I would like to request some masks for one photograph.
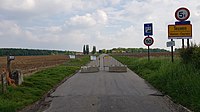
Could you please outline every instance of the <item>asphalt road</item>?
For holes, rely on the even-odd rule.
[[[101,60],[97,59],[97,61],[93,61],[88,65],[96,65],[100,66],[101,71],[94,73],[78,73],[73,76],[56,89],[56,91],[51,94],[51,97],[46,98],[45,101],[50,103],[49,107],[44,112],[173,112],[174,109],[170,108],[169,104],[165,100],[158,91],[154,89],[150,86],[141,78],[132,71],[128,69],[128,72],[124,73],[112,73],[107,71],[103,64],[103,54],[100,57]],[[122,63],[120,63],[114,59],[110,57],[106,57],[105,60],[104,65],[118,65]]]

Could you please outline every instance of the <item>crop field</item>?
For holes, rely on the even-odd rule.
[[[112,53],[112,55],[121,56],[134,57],[147,57],[147,53]],[[167,57],[171,56],[171,52],[150,52],[150,56],[157,57],[161,57],[162,56]],[[177,56],[179,54],[176,52],[174,52],[174,56]]]
[[[24,75],[25,74],[31,73],[38,70],[42,68],[53,66],[64,63],[65,62],[68,60],[69,60],[69,56],[65,55],[49,55],[47,56],[17,56],[14,58],[16,59],[11,62],[11,66],[12,70],[15,69],[20,69]],[[5,68],[6,66],[7,61],[7,57],[0,57],[0,73],[2,72],[2,68]]]
[[[80,68],[82,66],[87,64],[90,60],[89,61],[89,56],[85,56],[81,55],[79,56],[75,59],[70,59],[67,57],[63,55],[64,56],[34,56],[20,57],[16,57],[16,61],[13,61],[13,67],[16,67],[18,62],[19,67],[16,68],[19,68],[25,66],[24,64],[29,63],[35,63],[31,65],[29,64],[26,69],[31,68],[31,66],[42,67],[49,66],[57,64],[61,64],[53,67],[49,67],[33,73],[29,76],[28,77],[24,77],[24,82],[19,86],[15,87],[15,88],[11,86],[7,86],[7,91],[5,95],[1,93],[2,87],[0,84],[0,112],[17,112],[26,107],[29,110],[34,111],[34,109],[32,110],[30,109],[31,105],[35,103],[39,100],[44,97],[45,94],[53,88],[57,87],[60,83],[60,82],[65,80],[76,73]],[[3,59],[6,63],[5,59],[7,58],[3,57],[5,58],[0,58]],[[25,63],[20,63],[22,60]]]

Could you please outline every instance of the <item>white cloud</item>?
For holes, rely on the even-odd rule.
[[[14,10],[12,11],[21,10],[29,10],[34,9],[35,5],[35,0],[22,0],[18,1],[12,0],[1,0],[0,8],[11,11]]]
[[[200,25],[199,17],[200,15],[200,4],[198,0],[192,0],[188,1],[184,0],[126,0],[77,0],[23,0],[18,1],[12,0],[1,0],[0,7],[0,47],[10,46],[11,47],[29,47],[57,49],[69,49],[82,50],[82,45],[87,44],[95,45],[99,48],[126,47],[145,47],[143,43],[143,24],[147,22],[152,22],[154,27],[154,35],[155,43],[152,47],[166,48],[165,44],[167,40],[167,25],[172,24],[176,21],[174,14],[176,9],[183,6],[189,8],[191,12],[191,17],[189,18],[193,25],[193,41],[200,43],[199,33]],[[181,46],[179,40],[176,40],[177,47]]]
[[[75,16],[70,18],[69,21],[66,21],[67,24],[81,28],[85,28],[89,27],[87,28],[93,27],[99,25],[103,25],[107,23],[108,19],[106,12],[105,12],[102,10],[97,10],[96,12],[92,13],[93,14],[88,13],[82,16],[78,15]]]
[[[6,35],[10,35],[14,37],[16,35],[20,35],[20,34],[22,31],[20,27],[15,23],[11,21],[1,20],[0,23],[0,31],[2,32],[2,36],[3,34]]]
[[[58,33],[62,31],[62,28],[59,26],[53,26],[46,28],[46,31],[54,33]]]
[[[32,32],[28,30],[24,29],[20,26],[14,22],[10,21],[0,21],[0,29],[1,33],[0,38],[5,41],[1,41],[1,43],[9,43],[11,41],[15,41],[17,43],[19,41],[23,42],[27,42],[28,41],[34,43],[36,42],[41,43],[55,43],[61,41],[61,40],[58,35],[54,34],[55,32],[59,32],[63,30],[59,27],[54,26],[54,27],[47,28],[43,28],[42,31],[44,33],[39,34],[35,33],[34,35],[33,31],[34,33],[33,29]],[[20,45],[23,46],[25,45]]]
[[[90,27],[96,25],[96,21],[94,19],[91,14],[87,14],[83,16],[76,15],[75,17],[70,18],[69,24],[75,26]]]
[[[110,0],[112,5],[114,5],[119,4],[121,0]]]
[[[107,16],[106,12],[105,12],[102,10],[97,10],[97,12],[96,17],[93,17],[97,19],[95,20],[100,24],[106,24],[108,20],[108,16]]]

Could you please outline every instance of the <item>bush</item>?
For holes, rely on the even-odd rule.
[[[191,63],[190,64],[196,65],[194,66],[198,68],[200,67],[200,46],[194,45],[193,44],[190,48],[182,49],[180,51],[180,56],[182,60],[183,63],[187,64]]]

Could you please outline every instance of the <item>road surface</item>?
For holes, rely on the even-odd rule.
[[[132,71],[128,69],[128,71],[124,73],[112,73],[107,71],[103,65],[117,65],[121,64],[121,63],[110,57],[105,58],[103,63],[103,55],[101,55],[99,60],[91,62],[89,65],[100,65],[100,71],[95,73],[78,73],[70,78],[56,89],[56,91],[51,94],[51,97],[47,97],[44,101],[49,102],[49,107],[43,112],[173,112],[174,109],[170,108],[169,106],[157,90],[154,89],[150,86],[141,78]]]

